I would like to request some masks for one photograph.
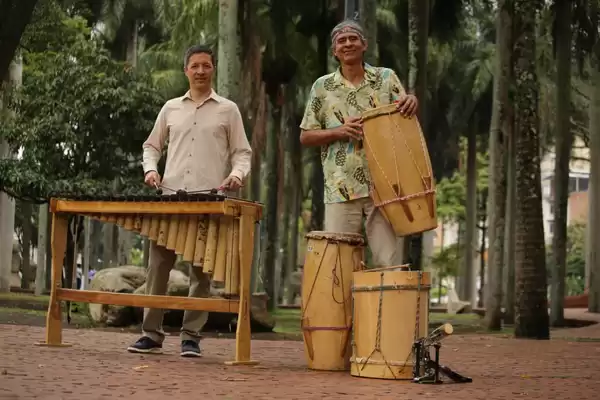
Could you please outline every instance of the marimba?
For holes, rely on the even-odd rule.
[[[254,247],[254,224],[262,218],[262,204],[211,193],[188,193],[180,191],[172,195],[118,196],[101,197],[85,196],[72,197],[60,196],[50,198],[50,210],[52,214],[52,279],[50,300],[46,323],[46,341],[39,345],[56,346],[69,346],[62,343],[62,322],[61,301],[68,301],[151,308],[198,310],[213,312],[238,312],[235,360],[226,363],[232,365],[258,363],[250,359],[250,279]],[[146,237],[182,256],[183,260],[211,275],[211,279],[224,284],[224,298],[200,298],[131,294],[67,289],[61,287],[62,268],[67,244],[69,216],[74,214],[88,217],[117,225]]]

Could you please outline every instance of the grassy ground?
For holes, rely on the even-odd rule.
[[[45,326],[46,311],[48,306],[49,296],[38,296],[20,293],[0,293],[0,324],[5,323],[40,326]],[[429,316],[429,325],[431,330],[445,322],[452,323],[455,334],[480,333],[490,334],[483,325],[483,319],[475,314],[465,314],[451,315],[444,313],[431,312]],[[300,317],[301,313],[300,309],[279,309],[274,312],[275,326],[274,333],[256,335],[271,339],[291,339],[301,340]],[[71,324],[64,323],[65,328],[103,328],[93,323],[88,315],[87,304],[71,303]],[[514,332],[512,326],[507,326],[501,331],[492,333],[498,335],[510,335]],[[214,333],[207,332],[206,336],[221,336],[226,337],[233,336],[234,333]],[[130,329],[108,328],[112,330],[130,330],[137,331],[137,326]]]
[[[29,294],[16,293],[0,294],[0,323],[11,323],[44,326],[46,311],[48,306],[49,296],[37,296]],[[481,318],[474,314],[467,314],[451,315],[439,313],[430,313],[430,327],[435,327],[445,322],[451,323],[454,327],[456,333],[482,332]],[[300,319],[301,311],[297,309],[279,309],[274,312],[275,326],[274,332],[286,338],[301,338]],[[96,327],[87,314],[87,304],[72,303],[72,319],[70,327],[83,328],[92,328]],[[510,333],[510,329],[508,329],[500,333]]]
[[[480,333],[485,331],[482,322],[482,318],[475,314],[462,314],[452,315],[444,313],[430,313],[429,320],[430,329],[447,322],[453,325],[455,333]],[[300,334],[300,319],[301,311],[298,309],[279,309],[274,314],[276,322],[275,331],[279,333],[294,334]],[[512,333],[512,328],[507,328],[495,334],[508,334]]]

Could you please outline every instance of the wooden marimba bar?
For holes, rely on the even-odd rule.
[[[254,224],[262,218],[262,204],[209,193],[188,194],[183,191],[173,195],[139,196],[135,197],[119,196],[96,198],[89,196],[70,198],[51,198],[50,209],[53,215],[52,230],[52,280],[50,300],[46,323],[46,341],[39,345],[56,346],[69,346],[62,342],[62,320],[61,301],[68,301],[150,308],[198,310],[213,312],[238,312],[235,361],[226,362],[230,365],[257,364],[250,357],[250,279],[254,247]],[[210,275],[212,280],[224,284],[224,295],[230,298],[200,298],[133,294],[67,289],[61,286],[62,268],[67,244],[69,216],[74,214],[116,224],[127,230],[135,232],[173,251],[195,267]]]

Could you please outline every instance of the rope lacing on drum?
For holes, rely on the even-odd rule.
[[[376,340],[374,348],[366,359],[360,360],[353,356],[354,361],[361,366],[357,370],[359,377],[361,372],[368,363],[371,358],[376,352],[380,354],[386,367],[391,373],[394,379],[398,379],[391,366],[397,366],[398,362],[388,362],[385,357],[381,349],[381,336],[382,314],[382,306],[384,286],[383,284],[384,278],[384,273],[383,270],[380,274],[380,285],[378,307],[378,312],[376,332]],[[416,309],[414,333],[413,337],[415,342],[419,338],[420,315],[420,305],[421,289],[422,271],[418,271],[417,295],[416,304]],[[410,352],[399,370],[400,373],[403,372],[407,365],[410,358],[415,356],[414,348],[411,348],[411,352]],[[354,338],[354,330],[353,328],[352,337],[352,342],[353,354],[356,354],[356,348]],[[408,271],[409,273],[408,279],[411,280],[413,279],[412,271]],[[354,316],[354,304],[352,304],[353,314]]]
[[[383,169],[371,147],[367,135],[364,135],[364,140],[371,151],[374,160],[390,188],[397,196],[396,198],[381,201],[375,204],[375,207],[380,207],[398,201],[404,201],[434,193],[437,191],[431,188],[429,184],[425,180],[412,151],[408,145],[405,134],[403,135],[404,143],[409,153],[410,157],[419,173],[420,178],[426,190],[408,195],[398,196],[399,193],[395,190],[390,180]],[[392,136],[391,140],[393,148],[394,162],[396,169],[396,178],[399,182],[399,169],[396,151],[396,142]],[[391,116],[392,112],[386,113],[392,122],[399,131],[403,131],[394,120]],[[420,139],[423,152],[426,152],[426,145],[422,134]],[[374,193],[374,184],[371,182],[369,190],[372,198],[375,199]],[[431,166],[429,158],[424,156],[428,168],[431,170]]]
[[[361,371],[365,367],[370,359],[376,352],[380,354],[386,366],[394,377],[395,378],[397,377],[385,358],[385,357],[381,350],[381,324],[383,293],[383,288],[384,274],[382,271],[380,274],[380,285],[378,307],[378,316],[376,330],[376,339],[375,346],[367,358],[362,362],[357,361],[357,363],[362,364],[358,371]]]
[[[332,273],[332,279],[331,292],[334,302],[345,305],[349,301],[351,301],[352,294],[350,292],[349,298],[342,298],[341,302],[336,299],[335,294],[335,288],[341,286],[342,294],[344,293],[344,279],[341,256],[340,248],[337,246],[336,257],[336,261],[331,271]],[[304,329],[304,316],[311,299],[317,279],[314,279],[312,283],[306,303],[302,305],[301,326]],[[327,240],[315,276],[318,277],[327,249],[331,241]],[[351,326],[345,326],[341,327],[312,327],[312,330],[318,330],[322,329],[337,330],[351,329]],[[343,307],[344,313],[344,321],[348,321],[348,317],[346,307]],[[336,271],[339,267],[340,271],[341,279],[337,275]]]

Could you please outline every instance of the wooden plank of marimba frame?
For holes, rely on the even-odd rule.
[[[122,293],[68,289],[61,288],[56,290],[58,300],[89,303],[100,304],[105,304],[135,307],[186,310],[196,310],[213,312],[230,313],[238,312],[239,302],[235,300],[216,298],[198,298],[178,296],[153,295]]]
[[[51,198],[50,209],[53,214],[52,249],[52,278],[51,295],[46,324],[46,341],[39,345],[62,346],[62,323],[60,301],[69,301],[151,308],[191,310],[202,310],[212,312],[237,313],[236,347],[234,360],[226,362],[227,365],[254,365],[258,362],[251,359],[250,300],[250,278],[254,248],[254,226],[262,217],[262,204],[234,198],[203,200],[162,201],[158,200],[141,201],[131,200],[68,200],[60,198]],[[175,241],[175,251],[186,254],[189,259],[193,251],[193,264],[203,268],[203,272],[214,272],[210,264],[216,264],[220,219],[239,220],[239,228],[233,225],[232,230],[224,229],[223,235],[229,240],[223,240],[222,245],[234,249],[230,255],[229,272],[224,269],[218,272],[222,275],[227,274],[230,282],[228,292],[239,292],[239,300],[219,298],[200,298],[173,296],[163,296],[75,290],[61,288],[61,274],[68,233],[69,214],[89,215],[106,222],[118,222],[135,231],[147,234],[150,239],[163,246],[167,244],[171,222],[176,219],[192,220],[185,226],[186,239],[183,231],[173,229],[170,242]],[[235,284],[236,273],[240,283]],[[239,261],[239,271],[235,266]]]
[[[88,201],[68,200],[52,199],[50,206],[52,213],[68,213],[83,214],[87,213],[116,214],[163,214],[168,215],[191,214],[223,214],[227,215],[232,213],[233,209],[230,203],[226,200],[222,201],[188,202],[184,201],[154,202],[102,201]]]

